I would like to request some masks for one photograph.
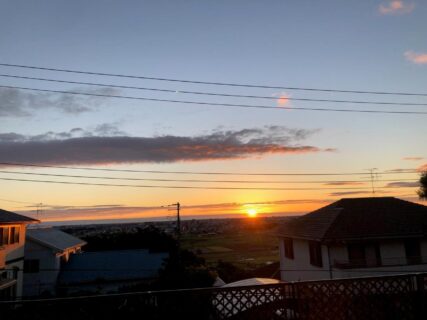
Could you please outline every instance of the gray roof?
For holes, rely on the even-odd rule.
[[[38,228],[36,229],[28,229],[26,234],[27,240],[31,240],[41,245],[46,246],[58,251],[64,251],[68,249],[76,248],[81,247],[87,243],[80,239],[62,231],[58,229],[54,228]]]
[[[15,223],[38,223],[41,221],[25,216],[21,215],[8,211],[0,209],[0,223],[4,223],[8,224]]]
[[[62,285],[73,284],[81,284],[95,282],[100,280],[113,281],[140,280],[143,279],[151,279],[158,276],[158,271],[162,266],[164,259],[168,257],[168,253],[151,253],[147,250],[118,250],[116,251],[108,251],[88,252],[72,255],[60,274],[59,281]]]
[[[354,198],[342,199],[327,206],[285,223],[279,231],[279,236],[323,241],[366,239],[419,237],[427,236],[427,207],[422,205],[406,201],[392,197],[373,197],[371,198]]]

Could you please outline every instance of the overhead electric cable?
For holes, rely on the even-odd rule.
[[[310,91],[327,92],[348,93],[365,94],[388,95],[420,96],[427,96],[427,93],[398,92],[384,91],[375,91],[353,90],[330,89],[312,88],[300,87],[278,86],[247,84],[237,83],[217,82],[201,81],[191,80],[175,79],[159,77],[154,77],[131,75],[98,72],[78,70],[33,66],[17,64],[0,63],[0,66],[21,68],[30,69],[60,72],[104,76],[137,79],[161,81],[174,82],[221,86],[242,87],[252,88],[271,89],[293,90]]]
[[[258,99],[266,99],[278,101],[285,99],[291,101],[318,102],[344,103],[359,104],[382,105],[407,106],[427,106],[427,103],[400,102],[380,101],[371,101],[349,100],[325,99],[304,98],[286,97],[261,96],[257,95],[248,95],[234,94],[193,91],[179,90],[169,89],[153,88],[133,86],[122,85],[90,82],[74,81],[33,77],[4,74],[0,74],[0,77],[14,78],[21,79],[42,81],[58,83],[85,85],[102,87],[113,88],[128,89],[148,91],[172,93],[201,95],[226,97]]]
[[[299,181],[288,181],[266,180],[260,180],[256,181],[252,180],[214,180],[192,179],[167,179],[145,178],[137,178],[115,177],[94,176],[80,175],[55,174],[47,173],[24,172],[18,171],[4,171],[0,170],[0,173],[10,174],[27,175],[45,176],[56,177],[79,178],[96,179],[115,180],[138,181],[168,182],[189,182],[212,183],[247,183],[252,184],[256,183],[261,184],[293,184],[316,183],[322,183],[328,185],[336,185],[350,183],[361,184],[365,184],[370,181],[358,180],[335,180]],[[376,182],[415,182],[418,180],[410,179],[386,179],[382,180],[376,180]]]
[[[0,162],[0,166],[14,166],[25,167],[48,168],[95,171],[118,172],[144,173],[167,174],[179,174],[202,175],[219,175],[242,176],[343,176],[360,175],[365,176],[371,174],[367,171],[363,172],[335,172],[323,173],[318,172],[312,173],[283,173],[279,172],[269,173],[247,173],[225,172],[213,172],[191,171],[171,171],[149,170],[118,169],[106,168],[79,167],[65,166],[46,165],[30,163],[6,162]],[[398,171],[389,171],[377,172],[377,174],[403,174],[420,173],[416,170],[412,169],[402,169]]]
[[[25,182],[51,183],[56,184],[81,185],[96,186],[119,187],[149,188],[168,189],[191,189],[214,190],[272,190],[286,190],[290,191],[307,190],[313,191],[334,190],[370,190],[370,188],[358,187],[346,187],[324,188],[284,188],[262,187],[214,187],[194,186],[190,186],[150,185],[139,185],[117,184],[97,183],[79,182],[63,181],[45,180],[41,180],[21,179],[0,177],[0,180],[10,181]],[[389,188],[402,188],[400,187],[390,186]]]
[[[383,114],[404,114],[427,115],[427,112],[415,111],[407,111],[401,110],[397,111],[391,110],[377,110],[355,109],[320,108],[310,107],[299,107],[285,108],[274,106],[258,105],[236,104],[225,103],[203,102],[180,100],[166,99],[162,99],[142,97],[115,95],[81,92],[58,90],[44,89],[25,87],[0,85],[0,88],[16,89],[40,92],[45,92],[78,95],[120,99],[137,100],[174,103],[187,104],[211,106],[230,107],[261,109],[282,110],[280,111],[291,110],[312,111],[335,112],[358,113]]]

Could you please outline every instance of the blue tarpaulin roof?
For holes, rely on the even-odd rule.
[[[147,250],[118,250],[116,251],[108,251],[88,252],[72,255],[70,259],[61,272],[59,280],[61,284],[69,284],[88,283],[101,280],[112,281],[117,281],[143,279],[148,279],[157,277],[158,271],[161,267],[164,259],[168,257],[168,253],[151,253]]]

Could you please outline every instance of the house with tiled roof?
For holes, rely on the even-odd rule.
[[[281,280],[286,281],[299,281],[385,275],[414,272],[427,272],[427,207],[422,205],[391,197],[373,197],[371,198],[356,198],[342,199],[305,215],[285,223],[279,231],[280,246],[280,258]]]
[[[73,254],[77,254],[81,252],[81,248],[86,244],[86,242],[70,234],[64,232],[56,228],[48,227],[42,228],[31,228],[27,230],[25,249],[24,272],[24,277],[23,296],[27,297],[55,295],[56,293],[57,282],[60,272]]]
[[[40,222],[35,219],[8,211],[0,209],[0,300],[7,300],[22,296],[23,281],[24,251],[26,228],[28,224],[36,223]]]

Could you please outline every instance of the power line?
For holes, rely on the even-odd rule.
[[[175,79],[158,77],[154,77],[130,75],[98,72],[66,69],[43,67],[25,65],[15,64],[0,63],[0,66],[12,67],[30,69],[50,71],[80,74],[94,75],[115,77],[135,79],[162,81],[186,83],[221,86],[242,87],[251,88],[272,89],[308,91],[325,92],[347,93],[364,94],[387,95],[419,96],[427,96],[427,93],[394,92],[384,91],[373,91],[351,90],[329,89],[298,87],[278,86],[260,85],[236,83],[200,81],[192,80]]]
[[[149,170],[116,169],[106,168],[78,167],[65,166],[45,165],[30,163],[4,162],[0,162],[0,166],[14,166],[25,167],[48,168],[62,169],[81,170],[95,171],[118,172],[143,173],[168,174],[178,174],[201,175],[219,175],[242,176],[351,176],[355,175],[362,176],[370,176],[370,172],[357,172],[339,173],[335,172],[327,173],[282,173],[278,172],[272,173],[247,173],[225,172],[211,172],[189,171],[171,171]],[[377,172],[381,175],[385,174],[386,175],[420,173],[416,170],[412,169],[403,169],[398,171],[391,171]]]
[[[304,107],[299,107],[285,108],[274,106],[259,105],[237,104],[224,103],[204,102],[190,101],[184,100],[162,99],[130,96],[102,94],[82,92],[69,91],[33,88],[16,86],[12,86],[0,85],[0,88],[18,89],[32,91],[67,94],[99,97],[106,98],[110,98],[134,100],[138,100],[158,102],[178,103],[183,104],[188,104],[209,106],[230,107],[242,108],[263,109],[279,110],[283,111],[288,110],[313,111],[332,112],[366,113],[375,114],[406,114],[427,115],[427,112],[415,111],[404,111],[382,110],[373,110],[351,109],[324,108]]]
[[[162,92],[177,94],[177,93],[188,94],[214,96],[257,99],[265,99],[279,101],[284,98],[279,97],[252,95],[229,94],[225,93],[202,92],[198,91],[175,90],[169,89],[153,88],[121,85],[90,82],[73,81],[56,79],[22,76],[6,74],[0,74],[0,77],[14,78],[21,79],[33,80],[51,82],[95,86],[102,87],[126,89],[130,89],[147,91]],[[381,105],[408,106],[427,106],[427,103],[400,102],[380,101],[371,101],[349,100],[325,99],[303,98],[286,97],[285,99],[291,101],[320,102],[342,103],[361,104]]]
[[[4,199],[5,198],[0,198],[0,201],[10,202],[12,203],[27,204],[33,204],[31,205],[36,206],[39,204],[35,202],[34,203],[32,202],[19,201]]]
[[[274,184],[297,184],[312,183],[335,184],[356,183],[365,184],[370,181],[356,180],[335,180],[298,181],[288,181],[266,180],[257,181],[251,180],[214,180],[192,179],[163,179],[141,178],[110,177],[98,176],[74,175],[59,174],[41,173],[28,172],[16,171],[4,171],[0,170],[0,173],[13,174],[26,175],[47,176],[56,177],[79,178],[95,179],[116,180],[139,181],[173,182],[190,182],[213,183],[254,183],[265,184],[269,183]],[[386,179],[382,180],[375,180],[381,182],[415,182],[418,180],[410,179]]]
[[[262,187],[214,187],[192,186],[173,186],[165,185],[167,186],[155,185],[138,185],[116,184],[99,183],[77,182],[64,181],[44,180],[36,180],[24,179],[8,178],[0,177],[0,180],[23,182],[51,183],[56,184],[79,185],[97,186],[116,187],[123,187],[146,188],[171,189],[190,189],[213,190],[271,190],[269,191],[278,190],[296,191],[303,190],[317,191],[330,190],[370,190],[370,188],[358,187],[359,188],[346,187],[324,188],[284,188]],[[397,186],[390,186],[386,188],[402,188]]]

